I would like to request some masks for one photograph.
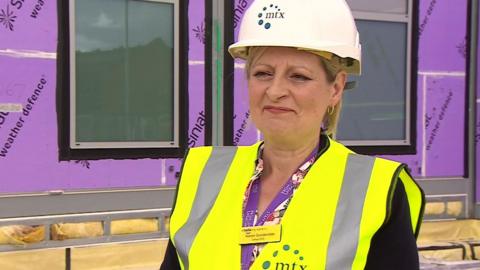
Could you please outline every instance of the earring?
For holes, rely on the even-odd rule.
[[[335,107],[336,106],[331,106],[327,107],[327,113],[330,115],[332,115],[334,111]]]

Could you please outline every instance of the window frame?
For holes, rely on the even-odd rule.
[[[147,2],[173,3],[174,9],[174,100],[174,142],[164,142],[155,144],[138,142],[112,143],[89,143],[88,147],[80,148],[71,146],[75,141],[75,129],[74,122],[75,102],[75,77],[74,60],[75,49],[74,40],[74,22],[75,18],[74,9],[74,0],[67,1],[58,1],[58,37],[57,70],[57,113],[59,145],[59,160],[84,160],[113,159],[160,158],[182,158],[186,149],[188,134],[188,27],[188,1],[172,0],[141,0]]]
[[[404,140],[341,140],[342,143],[357,152],[364,154],[387,154],[391,155],[406,154],[416,154],[416,127],[417,99],[415,95],[417,91],[418,51],[418,30],[416,26],[418,25],[418,4],[411,0],[406,0],[407,10],[407,14],[395,13],[361,11],[351,10],[355,20],[403,23],[407,24],[406,51],[405,93],[405,134],[406,136]]]

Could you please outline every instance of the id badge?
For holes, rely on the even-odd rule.
[[[240,245],[249,244],[266,243],[277,242],[281,241],[281,224],[276,224],[278,225],[261,226],[247,227],[243,227],[240,232]]]

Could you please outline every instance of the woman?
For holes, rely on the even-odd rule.
[[[161,269],[388,269],[419,269],[415,239],[421,220],[424,200],[422,191],[415,183],[402,164],[378,158],[358,155],[328,137],[334,136],[347,74],[360,74],[360,46],[357,31],[350,11],[344,0],[256,0],[248,10],[242,22],[238,42],[228,49],[233,56],[247,59],[246,67],[251,115],[254,123],[264,136],[264,141],[251,146],[241,147],[204,147],[191,149],[186,157],[170,225],[170,240]]]

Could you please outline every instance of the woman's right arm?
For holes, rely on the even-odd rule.
[[[169,238],[169,240],[165,254],[164,259],[161,265],[160,270],[181,270],[176,250],[171,240]]]

